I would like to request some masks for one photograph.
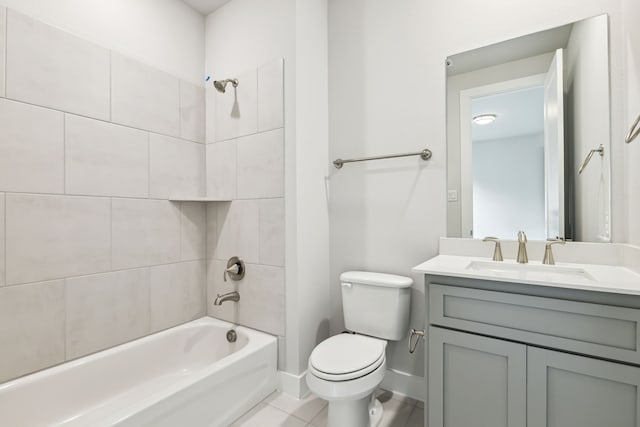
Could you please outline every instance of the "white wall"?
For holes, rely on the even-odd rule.
[[[295,231],[296,235],[297,279],[293,278],[297,295],[291,294],[288,307],[288,327],[291,332],[298,332],[289,336],[292,340],[287,353],[288,369],[300,374],[306,370],[308,359],[314,347],[329,335],[330,298],[329,293],[329,220],[326,181],[329,166],[328,133],[328,75],[327,0],[297,0],[296,5],[296,121],[295,194],[296,216]],[[287,289],[293,291],[294,285]]]
[[[623,13],[625,36],[625,53],[626,65],[625,69],[626,99],[624,118],[624,132],[628,130],[633,122],[640,113],[640,27],[637,23],[637,18],[640,14],[640,2],[633,0],[623,0]],[[620,141],[616,141],[623,149],[625,158],[626,174],[625,199],[627,203],[626,209],[628,229],[628,241],[633,244],[640,245],[640,186],[640,137],[631,144],[624,144]]]
[[[426,83],[431,55],[427,32],[428,2],[367,0],[347,1],[329,1],[329,103],[330,159],[415,151],[430,147],[434,154],[432,160],[425,162],[416,157],[345,165],[341,170],[332,169],[330,174],[331,282],[331,329],[334,334],[343,330],[339,274],[347,270],[366,270],[393,273],[413,277],[415,281],[412,305],[411,327],[422,328],[424,313],[422,277],[411,273],[411,267],[436,254],[438,237],[446,234],[445,180],[446,176],[446,147],[444,139],[429,131],[434,125],[430,112],[443,113],[445,103],[438,101],[438,94],[444,95],[444,87],[429,88]],[[406,341],[388,347],[388,366],[418,375],[423,375],[424,363],[421,347],[414,355],[408,355]],[[438,70],[444,77],[444,56],[438,60]]]
[[[544,134],[533,134],[493,140],[473,141],[473,227],[475,236],[495,236],[502,239],[513,240],[519,230],[526,230],[528,239],[533,240],[546,240],[545,209],[544,142]]]
[[[4,5],[88,40],[193,83],[201,85],[203,81],[204,51],[204,17],[179,0],[59,0],[53,1],[31,0],[1,0]]]
[[[327,47],[326,2],[313,0],[234,0],[208,16],[206,26],[207,72],[215,79],[233,77],[238,73],[255,68],[275,58],[284,58],[285,172],[285,209],[286,321],[285,336],[280,340],[279,368],[295,375],[305,371],[309,354],[315,345],[328,335],[329,294],[328,289],[328,218],[325,187],[328,159],[327,114]],[[208,136],[216,131],[209,125]]]
[[[341,330],[341,310],[338,281],[340,271],[355,268],[410,274],[410,268],[437,253],[438,237],[446,234],[446,119],[445,112],[446,80],[444,60],[450,55],[604,13],[611,14],[612,122],[613,141],[619,141],[622,134],[621,117],[623,100],[620,0],[566,1],[544,0],[471,2],[460,0],[433,2],[366,0],[343,1],[335,0],[329,2],[330,158],[380,154],[420,149],[426,146],[433,150],[435,157],[425,165],[415,158],[347,166],[331,174],[331,243],[332,331]],[[624,241],[622,148],[619,144],[612,147],[613,165],[613,240]],[[409,356],[404,342],[390,348],[389,366],[422,376],[422,356]],[[420,308],[425,303],[420,300],[414,307],[412,326],[421,327],[423,320]],[[422,299],[419,284],[413,298]]]

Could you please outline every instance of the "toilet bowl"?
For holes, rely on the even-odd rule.
[[[386,370],[386,358],[385,353],[387,340],[400,340],[406,335],[408,323],[410,288],[413,282],[410,278],[380,273],[362,272],[345,272],[340,276],[343,296],[343,309],[345,316],[345,326],[355,333],[342,333],[326,339],[315,347],[309,358],[306,380],[310,390],[321,398],[328,401],[328,427],[376,427],[382,418],[382,405],[375,397],[374,393],[383,380]]]

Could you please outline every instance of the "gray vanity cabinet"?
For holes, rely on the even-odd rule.
[[[527,427],[640,427],[640,395],[639,391],[640,381],[640,368],[632,366],[600,360],[532,347],[527,348],[527,388],[528,402]]]
[[[522,285],[437,277],[435,284],[427,275],[428,321],[427,343],[428,391],[427,426],[435,427],[640,427],[640,299],[631,296],[597,295],[590,293],[532,288]]]
[[[432,427],[526,427],[526,346],[510,342],[434,327],[430,327],[428,332],[429,340],[429,420],[427,426]]]

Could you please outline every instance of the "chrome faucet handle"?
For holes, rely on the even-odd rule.
[[[549,265],[555,265],[555,261],[553,255],[552,249],[552,245],[556,244],[560,244],[563,245],[566,243],[564,240],[556,239],[551,239],[546,243],[545,248],[545,250],[543,259],[542,264]]]
[[[227,266],[223,273],[223,281],[227,282],[227,276],[232,280],[236,281],[240,280],[244,277],[245,273],[245,262],[240,258],[236,256],[229,258]]]
[[[501,244],[500,240],[496,237],[486,237],[481,241],[486,242],[494,242],[495,246],[493,256],[493,261],[503,261],[503,257],[501,248]]]
[[[526,247],[527,239],[526,235],[524,231],[520,230],[518,233],[518,243],[517,262],[523,264],[528,263],[528,259]]]

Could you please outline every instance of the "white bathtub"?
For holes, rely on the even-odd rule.
[[[277,342],[275,337],[243,327],[234,328],[239,336],[235,343],[228,343],[224,334],[233,326],[226,322],[207,317],[0,385],[0,426],[22,427],[49,426],[138,426],[169,427],[226,426],[276,389]]]

